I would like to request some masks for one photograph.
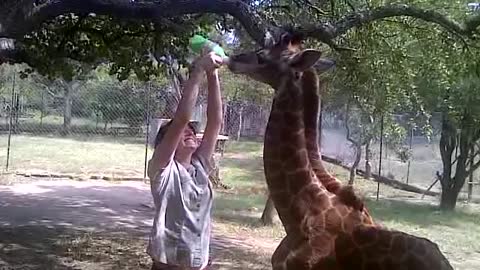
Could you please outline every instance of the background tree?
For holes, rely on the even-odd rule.
[[[208,32],[212,29],[231,31],[242,40],[242,46],[255,46],[242,38],[248,37],[258,44],[262,44],[266,32],[273,32],[279,26],[290,25],[311,38],[306,45],[319,47],[319,41],[333,50],[325,52],[340,60],[339,66],[343,68],[351,66],[347,62],[360,62],[368,72],[363,73],[346,70],[356,82],[356,87],[351,87],[352,95],[362,104],[371,105],[375,116],[417,109],[424,114],[441,111],[445,118],[442,131],[443,143],[440,147],[447,149],[460,144],[463,136],[467,148],[471,149],[472,135],[454,136],[453,129],[466,131],[465,126],[474,115],[464,108],[464,104],[455,103],[455,86],[465,78],[469,79],[473,64],[478,58],[475,45],[480,23],[480,14],[470,14],[456,2],[420,0],[410,1],[411,5],[399,4],[386,4],[382,1],[308,1],[302,0],[282,1],[200,0],[180,1],[113,1],[89,0],[80,2],[72,1],[4,0],[0,5],[0,62],[24,62],[40,74],[56,78],[60,77],[69,82],[82,70],[92,70],[102,63],[111,63],[111,73],[123,80],[133,73],[141,80],[147,80],[165,71],[165,65],[158,61],[159,56],[171,56],[183,65],[187,65],[188,39],[193,33]],[[444,153],[444,170],[442,188],[442,208],[453,208],[457,192],[462,185],[463,172],[453,176],[447,170],[456,161],[455,169],[462,168],[466,153],[447,162],[449,150]],[[449,143],[459,136],[461,141]],[[71,63],[82,63],[80,67]]]

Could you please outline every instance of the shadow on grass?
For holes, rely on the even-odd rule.
[[[256,251],[254,247],[250,244],[245,242],[245,241],[229,237],[223,237],[221,238],[214,238],[213,242],[214,244],[212,248],[212,257],[213,265],[212,270],[244,270],[248,269],[250,270],[271,269],[271,265],[270,261],[271,255]]]
[[[51,227],[31,225],[32,226],[0,227],[0,239],[2,239],[2,247],[0,251],[0,266],[12,267],[6,269],[90,269],[148,269],[149,262],[146,254],[142,254],[144,249],[144,241],[140,235],[129,232],[115,232],[93,233],[82,230],[60,226]]]
[[[439,210],[437,206],[415,202],[402,201],[396,200],[382,199],[378,202],[373,200],[367,199],[367,205],[373,216],[382,221],[391,221],[408,223],[413,225],[426,226],[437,225],[455,228],[461,226],[478,224],[480,220],[480,214],[472,213],[467,213],[462,211],[450,212],[443,212]]]
[[[36,269],[75,270],[102,270],[132,269],[145,270],[151,268],[151,261],[145,251],[146,240],[142,235],[125,232],[113,232],[94,233],[63,227],[50,228],[45,226],[22,226],[18,227],[0,227],[1,246],[0,251],[0,269],[21,269],[26,270]],[[214,269],[230,269],[234,270],[255,269],[268,269],[269,263],[269,257],[265,254],[257,254],[249,244],[234,238],[222,236],[213,239],[211,253]]]
[[[147,239],[151,226],[151,221],[154,215],[153,210],[142,206],[141,203],[149,203],[151,195],[148,189],[128,186],[102,185],[78,186],[83,184],[74,183],[57,185],[49,185],[42,182],[26,190],[21,188],[0,187],[0,249],[0,268],[13,269],[68,269],[72,270],[133,269],[150,269],[151,262],[146,252]],[[212,240],[212,256],[214,260],[214,269],[268,269],[270,259],[256,252],[254,247],[231,236],[218,236]]]
[[[148,269],[147,265],[148,261],[145,252],[145,241],[151,222],[152,213],[142,210],[141,203],[147,202],[147,190],[126,186],[110,186],[100,185],[82,186],[82,183],[49,185],[43,182],[41,184],[18,187],[10,189],[3,186],[0,192],[0,248],[0,266],[7,266],[12,269]]]

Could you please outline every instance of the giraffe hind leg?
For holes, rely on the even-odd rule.
[[[304,238],[298,238],[291,235],[288,235],[282,240],[272,256],[272,270],[338,270],[335,258],[330,256],[332,244],[327,234],[321,234],[320,237],[309,240]],[[320,243],[315,243],[315,249],[312,245],[312,241]],[[328,241],[322,244],[322,240]]]

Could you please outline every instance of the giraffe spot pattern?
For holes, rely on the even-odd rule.
[[[292,218],[296,220],[297,222],[304,219],[305,215],[310,208],[310,206],[314,204],[320,190],[319,186],[313,183],[306,186],[297,194],[293,198],[290,207],[290,213],[292,214]]]
[[[289,156],[284,158],[283,167],[286,172],[289,176],[298,172],[299,171],[304,171],[308,173],[307,179],[311,182],[314,180],[311,176],[311,171],[307,169],[308,160],[308,156],[306,151],[302,150],[294,152]]]
[[[289,199],[290,197],[288,192],[283,190],[282,191],[272,192],[270,194],[272,198],[272,199],[275,203],[275,205],[280,211],[288,209],[288,208],[290,204],[291,203]]]
[[[288,174],[287,177],[288,184],[288,189],[291,195],[295,195],[300,192],[303,188],[312,183],[312,180],[310,174],[308,170],[300,170]]]
[[[332,233],[337,233],[341,232],[340,228],[342,228],[343,220],[341,216],[338,212],[336,208],[331,208],[327,210],[326,210],[324,214],[325,216],[325,230],[326,230]]]

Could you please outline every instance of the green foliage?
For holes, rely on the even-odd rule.
[[[260,105],[269,105],[273,93],[273,89],[269,86],[265,84],[254,81],[249,79],[244,76],[235,75],[227,70],[222,69],[220,72],[220,76],[221,84],[223,91],[224,95],[228,101],[238,101],[247,102]]]
[[[165,19],[155,24],[148,22],[123,22],[104,16],[92,15],[78,16],[71,14],[58,16],[55,20],[44,23],[40,29],[26,36],[24,45],[27,50],[27,60],[32,68],[29,72],[36,71],[51,78],[61,77],[68,81],[72,81],[79,72],[95,69],[100,63],[110,63],[110,74],[115,74],[121,80],[127,79],[133,72],[141,80],[147,80],[164,72],[164,67],[155,56],[162,56],[169,55],[177,59],[181,64],[185,64],[188,56],[188,40],[192,34],[197,33],[203,34],[212,30],[213,21],[210,15],[185,16],[169,20]]]

